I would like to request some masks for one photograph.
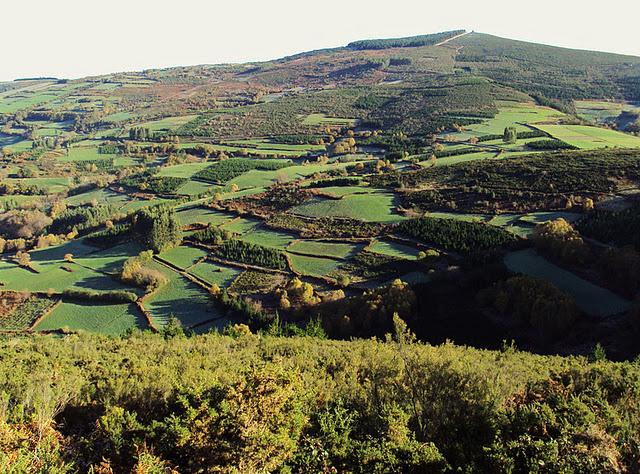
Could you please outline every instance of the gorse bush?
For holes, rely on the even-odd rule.
[[[120,276],[121,280],[126,283],[143,288],[148,292],[152,291],[167,283],[167,277],[161,272],[150,265],[153,262],[152,251],[144,251],[137,256],[128,258],[124,264]]]
[[[398,319],[394,337],[382,342],[373,340],[331,341],[309,337],[282,338],[236,330],[232,336],[207,335],[190,337],[134,334],[125,340],[85,335],[59,337],[33,336],[22,339],[0,340],[0,397],[3,409],[0,413],[0,464],[5,472],[161,472],[167,468],[183,472],[481,472],[636,472],[638,467],[640,370],[635,363],[590,362],[582,358],[542,357],[510,350],[497,353],[447,345],[436,347],[415,343]],[[140,471],[142,465],[157,469]]]

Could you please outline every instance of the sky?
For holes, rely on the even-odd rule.
[[[172,66],[267,60],[314,49],[341,46],[358,39],[408,36],[457,29],[473,30],[510,38],[568,47],[640,55],[640,42],[637,35],[640,4],[639,0],[620,0],[603,3],[590,0],[538,0],[534,2],[479,0],[434,1],[428,0],[325,0],[321,1],[289,0],[107,0],[28,0],[18,1],[4,0],[0,8],[1,20],[0,82],[22,77],[49,76],[67,78]]]

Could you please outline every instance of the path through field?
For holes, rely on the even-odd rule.
[[[447,39],[436,44],[434,45],[436,46],[440,46],[445,44],[449,42],[459,38],[467,35],[471,33],[471,31],[467,31],[465,32]]]

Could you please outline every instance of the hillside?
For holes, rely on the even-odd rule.
[[[461,30],[403,38],[371,39],[259,63],[191,66],[118,73],[79,79],[29,78],[0,85],[0,374],[0,472],[638,472],[637,367],[640,299],[640,58],[527,43]]]
[[[411,343],[406,337],[385,343],[368,340],[341,342],[310,338],[260,337],[236,331],[233,336],[163,337],[149,334],[123,339],[83,336],[17,338],[0,342],[0,391],[3,395],[3,417],[0,423],[0,467],[13,466],[13,472],[305,472],[527,472],[542,467],[545,472],[636,472],[638,464],[638,364],[536,356],[508,349],[497,353],[446,345],[434,347]]]

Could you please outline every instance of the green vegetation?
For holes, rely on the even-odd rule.
[[[538,125],[539,128],[557,139],[567,143],[577,148],[586,149],[611,148],[636,148],[640,147],[640,138],[612,130],[595,127],[579,125]]]
[[[517,240],[513,235],[501,229],[481,223],[427,217],[402,222],[398,227],[399,231],[423,242],[450,250],[468,253],[494,249],[510,245]]]
[[[606,316],[622,312],[629,308],[629,302],[617,296],[610,291],[599,287],[553,264],[529,249],[510,253],[505,256],[505,263],[510,270],[548,281],[571,296],[583,312],[596,316]]]

